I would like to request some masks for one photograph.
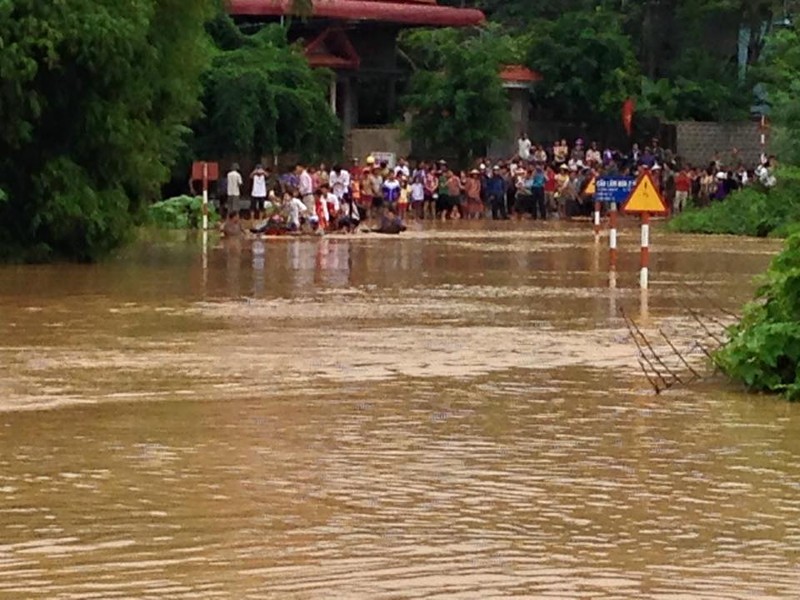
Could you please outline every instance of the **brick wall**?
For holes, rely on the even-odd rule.
[[[676,129],[676,153],[690,163],[696,165],[707,165],[716,153],[726,166],[733,162],[732,151],[735,147],[742,162],[749,166],[757,164],[761,152],[759,123],[755,122],[746,122],[728,123],[683,121],[672,123]]]

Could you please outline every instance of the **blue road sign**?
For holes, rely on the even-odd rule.
[[[601,177],[597,178],[595,184],[596,186],[595,201],[604,202],[615,202],[620,204],[626,201],[636,184],[636,179],[632,177],[613,176],[615,177]]]

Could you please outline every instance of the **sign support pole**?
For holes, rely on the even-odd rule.
[[[600,202],[596,201],[594,203],[594,216],[593,214],[594,222],[594,227],[595,239],[599,241],[600,231],[600,215],[601,207]]]
[[[202,221],[202,226],[204,231],[208,229],[208,203],[209,199],[208,190],[208,163],[204,161],[203,166],[203,199],[202,212],[203,216]]]
[[[643,212],[641,216],[641,257],[640,286],[642,290],[648,289],[649,279],[649,242],[650,216],[649,212]]]
[[[609,209],[609,261],[611,271],[616,271],[617,261],[617,222],[618,214],[616,202],[611,202]]]
[[[203,193],[202,216],[202,259],[203,267],[204,289],[206,284],[208,261],[208,218],[208,163],[203,161]]]

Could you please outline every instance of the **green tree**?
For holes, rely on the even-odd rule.
[[[764,80],[771,108],[771,119],[773,126],[772,144],[782,162],[800,166],[800,36],[795,29],[783,29],[775,32],[769,39],[764,54],[764,65],[758,75]]]
[[[527,64],[542,74],[543,80],[535,86],[536,101],[556,118],[576,122],[587,122],[617,119],[623,100],[635,93],[639,82],[639,68],[629,39],[622,31],[620,16],[607,10],[600,10],[565,13],[553,21],[538,21],[531,30]]]
[[[544,4],[524,0],[450,0],[450,4],[481,8],[490,19],[523,37],[530,32],[536,48],[546,45],[560,57],[569,57],[574,43],[585,44],[584,37],[601,33],[603,29],[582,30],[586,21],[604,15],[597,23],[602,28],[603,18],[613,32],[620,32],[626,36],[635,58],[636,67],[623,69],[638,83],[630,88],[639,98],[639,112],[670,119],[731,120],[747,118],[753,99],[751,90],[755,81],[743,79],[738,65],[737,44],[740,34],[745,35],[748,47],[747,62],[748,68],[759,63],[767,35],[776,21],[800,10],[800,0],[555,0]],[[563,100],[571,104],[581,104],[580,94],[565,84]],[[543,42],[537,38],[548,33],[556,21],[562,21],[558,38]],[[564,114],[545,96],[543,104],[555,109],[555,115]],[[538,88],[546,90],[552,85],[546,80]],[[640,85],[639,72],[647,78]],[[562,69],[569,80],[569,68]]]
[[[8,197],[0,205],[0,256],[45,260],[56,256],[93,261],[125,240],[146,201],[156,196],[187,134],[186,122],[199,113],[200,75],[209,60],[209,43],[203,25],[213,12],[212,1],[154,0],[76,0],[69,2],[17,0],[0,3],[0,184]]]
[[[794,401],[800,400],[800,232],[800,140],[800,52],[800,37],[795,29],[783,29],[770,34],[764,49],[764,63],[758,74],[765,82],[772,109],[775,148],[783,165],[777,172],[777,185],[761,196],[752,198],[746,205],[740,196],[748,192],[739,192],[725,202],[740,206],[739,210],[728,211],[726,216],[719,211],[697,211],[695,220],[704,219],[716,226],[726,220],[738,225],[746,214],[743,208],[747,206],[759,223],[772,227],[772,233],[782,235],[790,234],[781,253],[773,260],[756,295],[756,301],[745,307],[742,320],[728,330],[730,340],[714,357],[720,368],[732,378],[745,384],[749,390],[779,393]],[[760,204],[760,210],[752,210],[753,202]]]
[[[286,30],[278,25],[268,26],[251,35],[241,35],[227,16],[221,16],[214,22],[213,31],[221,46],[214,58],[210,69],[203,77],[205,115],[195,126],[196,134],[195,148],[198,155],[214,156],[235,154],[258,158],[266,154],[292,152],[310,157],[322,154],[335,154],[341,150],[342,142],[341,124],[332,112],[327,99],[327,87],[332,75],[330,71],[312,69],[298,46],[287,43]]]
[[[439,0],[439,4],[448,4],[452,6],[463,6],[482,10],[490,21],[502,24],[506,29],[516,32],[523,32],[534,22],[541,19],[551,20],[566,12],[593,9],[597,4],[596,0],[552,0],[548,2],[532,2],[528,0]]]
[[[403,104],[413,114],[408,133],[412,139],[425,145],[429,151],[450,154],[454,152],[462,163],[466,163],[472,156],[483,153],[492,140],[506,131],[510,121],[508,98],[499,75],[501,64],[513,56],[513,44],[510,38],[486,32],[482,35],[449,29],[435,31],[418,29],[403,38],[402,45],[417,68],[410,79],[408,92],[403,99]]]

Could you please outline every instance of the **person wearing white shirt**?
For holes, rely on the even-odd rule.
[[[241,209],[240,200],[241,188],[243,185],[243,180],[241,175],[239,172],[239,165],[235,162],[226,177],[227,189],[228,214],[238,213]]]
[[[585,157],[585,163],[591,166],[596,166],[601,164],[602,160],[602,156],[598,146],[597,142],[592,142],[589,149],[586,152]]]
[[[394,170],[395,174],[398,178],[404,177],[408,179],[412,175],[406,159],[404,158],[400,158],[397,165]]]
[[[346,198],[349,193],[351,181],[351,177],[348,171],[337,165],[333,167],[333,169],[329,175],[329,184],[332,191],[337,196],[340,201]]]
[[[288,230],[296,231],[300,229],[300,222],[301,216],[307,216],[309,211],[306,205],[298,198],[285,194],[283,207],[286,214]]]
[[[526,133],[522,133],[518,141],[518,156],[522,161],[526,161],[530,160],[530,156],[531,152],[532,144]]]
[[[310,213],[314,214],[314,196],[313,181],[307,169],[301,164],[297,164],[295,170],[295,172],[298,177],[298,191],[303,202],[304,202]]]
[[[323,184],[320,188],[322,198],[326,211],[326,220],[330,223],[338,215],[340,207],[340,200],[339,196],[331,191],[331,187],[327,184]]]
[[[258,218],[265,207],[267,195],[267,182],[268,172],[264,170],[260,163],[250,174],[251,184],[251,214],[253,218]]]

